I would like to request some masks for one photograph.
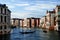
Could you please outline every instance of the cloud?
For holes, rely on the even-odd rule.
[[[7,7],[11,8],[15,8],[15,6],[8,5],[10,6]]]
[[[36,4],[41,7],[40,8],[44,9],[48,9],[55,8],[55,5],[49,4]]]
[[[12,9],[16,7],[15,5],[7,4],[8,8]]]
[[[54,2],[50,2],[50,4],[55,5],[56,5],[60,4],[60,2],[56,2],[58,1]]]
[[[11,14],[12,16],[10,17],[15,18],[25,18],[30,14],[32,13],[26,12],[15,12]]]
[[[11,2],[15,2],[15,0],[10,0]]]
[[[1,3],[6,3],[9,9],[10,8],[12,10],[12,14],[11,12],[12,16],[10,17],[14,18],[13,17],[17,18],[15,17],[19,18],[32,17],[39,17],[45,15],[45,11],[51,9],[55,8],[56,4],[59,4],[60,4],[60,1],[57,3],[57,1],[53,1],[49,0],[50,1],[46,0],[7,0],[6,2],[4,1]],[[19,11],[19,12],[18,13],[18,11]],[[25,13],[25,11],[26,11],[26,12]]]
[[[37,10],[36,6],[29,6],[27,7],[23,8],[26,10]]]
[[[19,4],[14,4],[17,6],[29,6],[29,4],[27,3],[23,3]]]
[[[49,4],[35,4],[37,5],[30,6],[23,8],[26,10],[32,10],[30,11],[35,10],[37,11],[38,9],[38,11],[42,9],[48,9],[46,10],[55,8],[55,5]]]

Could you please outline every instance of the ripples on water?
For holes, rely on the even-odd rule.
[[[29,34],[23,34],[19,33],[19,29],[13,29],[13,33],[9,34],[11,35],[7,35],[1,36],[0,34],[0,40],[59,40],[60,37],[60,33],[56,32],[57,31],[52,31],[45,33],[41,30],[43,29],[36,29],[36,32]]]

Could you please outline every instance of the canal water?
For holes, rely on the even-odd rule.
[[[55,31],[50,31],[46,33],[42,31],[44,30],[40,29],[35,29],[37,30],[33,33],[27,34],[23,34],[19,33],[19,29],[18,28],[14,28],[13,30],[12,28],[11,34],[2,36],[0,36],[0,40],[60,40],[60,33],[59,33]]]

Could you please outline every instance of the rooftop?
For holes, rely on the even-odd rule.
[[[24,20],[22,19],[16,18],[12,18],[12,20]]]
[[[9,8],[5,5],[7,4],[0,4],[0,7],[7,8]]]
[[[7,4],[0,4],[0,7],[7,8],[9,8],[5,5]],[[7,10],[10,12],[11,12],[9,9]]]
[[[54,11],[48,11],[47,9],[47,13],[55,13],[55,9],[52,10]]]
[[[60,5],[55,6],[58,7],[60,10]]]

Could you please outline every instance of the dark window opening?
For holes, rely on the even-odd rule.
[[[4,29],[6,29],[6,25],[5,24]]]
[[[6,13],[6,8],[5,10],[5,15]]]
[[[57,21],[60,22],[60,20]]]
[[[1,9],[1,14],[2,12],[2,7]]]
[[[4,22],[6,22],[6,15],[4,18]]]
[[[3,22],[3,16],[1,16],[1,22]]]
[[[0,26],[0,30],[2,30],[2,26]]]
[[[58,26],[59,31],[60,30],[60,26]]]
[[[60,25],[60,22],[58,22],[58,25]]]

